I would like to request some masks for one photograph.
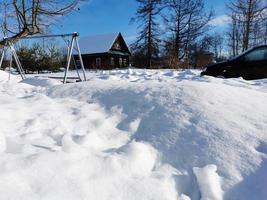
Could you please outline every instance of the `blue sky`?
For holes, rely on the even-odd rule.
[[[81,36],[91,35],[98,34],[107,33],[122,32],[127,42],[130,43],[134,40],[138,31],[136,24],[130,24],[130,19],[135,16],[136,8],[137,10],[138,5],[135,0],[91,0],[91,1],[80,6],[80,10],[69,15],[64,17],[58,24],[52,32],[59,33],[79,32]],[[223,29],[224,24],[221,20],[226,12],[225,2],[222,0],[205,0],[206,6],[208,8],[214,8],[216,15],[218,21],[214,21],[219,27]]]

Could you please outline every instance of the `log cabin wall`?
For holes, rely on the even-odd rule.
[[[88,47],[92,47],[96,46],[101,43],[105,39],[106,39],[104,34],[101,42],[101,38],[103,36],[97,37],[99,41],[94,40],[94,44],[89,44],[92,43],[92,39],[88,39],[83,41],[82,46],[83,46],[85,50],[82,50],[82,56],[85,68],[88,69],[97,69],[108,70],[118,68],[125,68],[129,66],[130,62],[130,56],[131,54],[127,45],[121,34],[122,33],[120,33],[115,35],[114,33],[113,38],[109,36],[110,40],[110,46],[109,46],[104,50],[107,52],[99,53],[95,53],[91,50],[90,53],[85,52],[88,51]],[[77,55],[74,56],[76,62],[79,67],[80,65],[79,59]]]
[[[90,54],[86,55],[82,55],[83,60],[85,68],[88,69],[98,69],[107,70],[119,68],[125,68],[129,66],[129,56],[124,56],[113,54],[99,54],[91,55],[93,54]],[[75,56],[75,59],[78,66],[80,66],[80,62],[78,56]],[[100,63],[99,61],[100,58]]]

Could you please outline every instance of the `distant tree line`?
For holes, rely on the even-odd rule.
[[[237,0],[231,1],[228,5],[230,11],[229,15],[231,19],[230,28],[228,32],[228,39],[229,43],[228,44],[231,50],[231,54],[234,56],[237,55],[251,47],[262,44],[267,44],[267,4],[266,0]]]
[[[44,71],[56,72],[61,70],[59,69],[62,68],[65,61],[64,56],[61,50],[54,45],[52,44],[46,45],[45,47],[38,43],[34,43],[31,47],[21,46],[23,47],[19,48],[17,53],[23,66],[26,73],[31,73],[36,72],[40,73]]]
[[[227,45],[229,52],[228,56],[234,56],[242,52],[255,45],[262,44],[266,44],[267,40],[267,15],[266,2],[263,0],[234,0],[227,5],[229,12],[229,29],[227,33],[217,32],[211,31],[212,27],[210,22],[215,18],[214,12],[205,8],[204,0],[136,0],[139,4],[136,16],[131,20],[137,23],[140,31],[137,40],[131,46],[133,54],[132,61],[133,65],[139,67],[156,68],[160,67],[173,68],[200,68],[211,62],[218,61],[225,59],[223,51]]]
[[[24,70],[25,70],[25,73],[32,73],[53,72],[57,72],[61,70],[61,68],[65,66],[66,59],[65,50],[61,48],[57,48],[57,45],[52,43],[45,45],[36,42],[31,45],[23,45],[18,48],[17,49],[17,53]],[[5,58],[4,62],[2,66],[3,69],[8,68],[10,65],[11,58]],[[16,69],[16,64],[13,60],[12,65],[12,67]]]

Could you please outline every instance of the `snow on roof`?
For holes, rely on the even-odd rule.
[[[103,53],[108,52],[111,48],[113,44],[119,35],[119,33],[113,33],[111,34],[105,34],[92,36],[84,37],[80,38],[79,43],[81,51],[82,54],[86,54]]]

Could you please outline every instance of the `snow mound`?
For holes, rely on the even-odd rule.
[[[59,81],[58,80],[46,78],[40,77],[35,77],[33,78],[28,78],[24,80],[21,81],[21,83],[25,83],[33,86],[48,87],[51,87],[56,85],[60,85],[63,83]]]
[[[19,83],[11,83],[0,82],[0,126],[0,196],[4,199],[67,199],[95,199],[99,200],[114,199],[193,200],[206,199],[219,200],[245,199],[253,200],[266,198],[267,170],[267,137],[265,133],[267,128],[267,91],[266,80],[248,81],[240,79],[220,79],[199,76],[199,71],[149,70],[130,69],[88,73],[88,82],[63,85],[46,78],[32,78]]]
[[[111,198],[120,200],[127,199],[154,199],[158,200],[167,199],[176,199],[177,194],[174,188],[174,183],[160,171],[160,167],[152,171],[151,166],[145,166],[146,170],[141,173],[133,166],[136,162],[140,163],[144,160],[134,157],[132,162],[132,155],[123,152],[103,153],[99,155],[88,152],[82,156],[75,156],[60,152],[49,152],[27,156],[15,156],[17,157],[6,156],[0,159],[8,162],[4,168],[3,161],[2,162],[0,176],[0,194],[5,199],[58,199],[97,199],[102,200]],[[142,150],[146,150],[146,148],[151,148],[144,145],[135,154],[143,154]],[[129,144],[134,146],[140,144]]]
[[[18,78],[20,77],[10,74],[7,72],[0,70],[0,83],[4,83],[9,81],[9,77],[10,78],[10,82],[17,82],[21,79]]]
[[[178,171],[168,165],[161,162],[157,150],[148,143],[131,140],[132,133],[138,125],[138,120],[130,121],[128,132],[116,128],[123,118],[120,108],[115,107],[108,113],[99,104],[80,102],[71,98],[59,99],[53,99],[43,94],[41,90],[31,88],[31,93],[21,93],[17,97],[17,89],[23,87],[28,90],[28,85],[24,82],[14,86],[13,90],[1,91],[0,108],[1,114],[0,119],[1,125],[0,150],[1,154],[0,165],[0,196],[5,199],[64,199],[68,200],[85,199],[146,199],[164,199],[168,200],[177,199],[177,193],[173,176]]]
[[[1,153],[5,152],[6,148],[6,141],[5,134],[4,136],[1,132],[0,135],[0,153]]]
[[[9,77],[8,73],[7,73],[4,71],[0,70],[0,81],[2,82],[3,81],[7,81],[8,79],[8,75]]]
[[[196,176],[198,184],[200,189],[201,195],[201,200],[222,200],[223,198],[223,193],[221,187],[221,179],[217,173],[217,166],[215,165],[209,165],[203,168],[193,168],[194,173]]]
[[[129,130],[129,124],[138,118],[138,125],[131,137],[137,141],[144,141],[154,146],[160,153],[163,161],[169,163],[180,171],[185,171],[186,173],[175,177],[179,194],[184,194],[195,200],[200,198],[199,185],[194,182],[195,176],[192,168],[208,165],[212,163],[218,166],[218,173],[225,179],[222,187],[225,199],[245,199],[246,196],[235,191],[244,190],[251,182],[249,178],[263,169],[267,154],[259,152],[259,145],[267,141],[265,131],[267,127],[267,109],[266,104],[267,98],[266,85],[239,79],[218,79],[210,77],[201,78],[195,71],[178,72],[174,71],[143,71],[118,71],[117,75],[114,71],[103,80],[101,74],[97,74],[98,78],[92,77],[88,83],[61,86],[47,90],[47,95],[53,98],[63,98],[72,97],[80,101],[100,104],[105,110],[110,111],[115,107],[120,107],[123,119],[117,126],[122,130]],[[263,198],[265,194],[262,190],[258,192],[252,192],[251,199]],[[265,188],[266,181],[251,186],[251,191],[258,191],[258,188]],[[109,79],[110,76],[118,76],[121,80]],[[252,182],[257,180],[253,178]]]

